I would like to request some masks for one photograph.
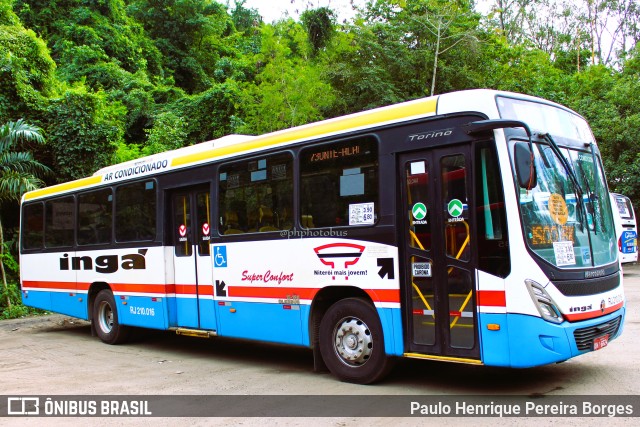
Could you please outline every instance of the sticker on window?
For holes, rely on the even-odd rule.
[[[349,204],[349,225],[373,225],[375,221],[374,212],[374,203],[363,203],[359,204]]]
[[[574,265],[576,264],[576,260],[574,251],[573,242],[569,241],[563,241],[561,242],[554,242],[553,245],[556,262],[556,266]]]
[[[559,194],[553,194],[550,195],[548,202],[548,208],[551,218],[556,224],[561,225],[565,225],[568,219],[568,210],[566,202],[564,198]]]
[[[431,268],[431,263],[429,262],[416,262],[412,263],[412,273],[413,277],[432,277]]]

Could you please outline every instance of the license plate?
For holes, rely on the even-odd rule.
[[[603,336],[595,338],[593,342],[593,351],[598,350],[608,345],[608,340],[609,336],[608,334]]]

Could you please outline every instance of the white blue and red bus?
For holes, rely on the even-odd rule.
[[[638,261],[637,226],[633,205],[628,197],[621,194],[611,193],[614,221],[618,243],[619,257],[622,264],[634,263]]]
[[[430,97],[259,136],[232,136],[102,169],[90,177],[26,193],[21,206],[21,294],[26,305],[90,320],[97,336],[109,345],[125,342],[132,327],[172,330],[180,334],[207,337],[220,336],[311,347],[317,369],[328,368],[338,379],[365,384],[382,378],[394,358],[405,357],[520,368],[559,362],[603,347],[621,334],[625,313],[625,301],[610,200],[599,150],[586,120],[561,105],[525,95],[476,89]]]

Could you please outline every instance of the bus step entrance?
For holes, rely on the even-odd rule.
[[[209,338],[217,336],[217,332],[208,330],[191,329],[183,328],[176,328],[175,331],[177,335],[189,336],[194,337],[205,338]]]

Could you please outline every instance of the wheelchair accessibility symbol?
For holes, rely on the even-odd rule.
[[[227,266],[227,255],[226,246],[214,246],[214,267],[219,268],[226,268]]]

